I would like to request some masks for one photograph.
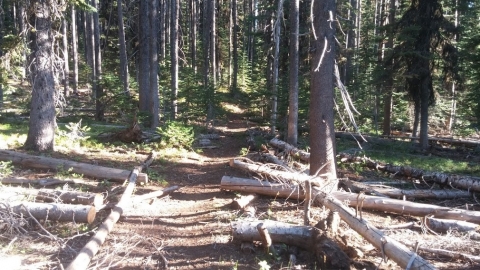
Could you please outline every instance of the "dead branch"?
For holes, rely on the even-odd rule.
[[[310,155],[311,154],[307,152],[299,149],[287,143],[276,138],[274,138],[268,143],[272,146],[282,150],[288,154],[294,157],[296,157],[303,161],[309,162]]]
[[[480,263],[480,256],[478,256],[452,251],[441,249],[430,248],[426,247],[418,246],[418,250],[426,252],[432,253],[454,259],[462,259],[469,260],[475,262]],[[415,244],[407,243],[406,245],[411,247],[415,247],[416,245]]]
[[[133,198],[134,203],[136,203],[140,202],[144,200],[160,197],[167,195],[179,189],[179,186],[170,186],[172,187],[164,188],[166,189],[156,191],[141,195],[138,195]]]
[[[432,218],[426,218],[425,223],[426,226],[430,229],[436,232],[444,233],[449,231],[452,230],[460,232],[476,231],[474,230],[480,229],[480,225],[472,223],[463,221],[453,220],[440,219]]]
[[[12,211],[17,214],[26,216],[30,214],[29,213],[37,219],[58,221],[65,222],[73,222],[86,223],[91,224],[95,218],[96,212],[95,207],[91,206],[49,203],[23,202],[12,204]]]

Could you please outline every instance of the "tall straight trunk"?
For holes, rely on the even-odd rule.
[[[418,100],[414,100],[414,120],[413,125],[412,136],[413,138],[417,137],[419,124],[420,120],[420,100],[416,99]],[[412,142],[416,141],[416,139],[412,139]]]
[[[117,4],[118,26],[119,49],[120,71],[120,75],[123,87],[124,93],[128,96],[130,96],[129,85],[129,75],[128,71],[127,52],[126,47],[125,34],[123,18],[123,11],[122,0],[117,0]]]
[[[197,7],[196,0],[190,0],[191,22],[190,20],[191,26],[190,24],[191,33],[190,31],[191,39],[191,51],[192,67],[194,71],[195,75],[197,70],[197,65],[196,61],[197,56],[196,52],[197,48]]]
[[[456,84],[453,80],[449,85],[451,98],[451,103],[450,112],[447,119],[446,127],[448,132],[452,132],[452,128],[453,128],[455,124],[456,114],[457,101]],[[455,27],[458,27],[459,14],[458,10],[459,6],[458,0],[456,0],[455,3],[455,22],[454,20]],[[455,39],[457,42],[458,37],[456,34]]]
[[[387,34],[388,38],[386,45],[387,54],[386,58],[387,60],[386,64],[387,76],[388,76],[384,83],[383,108],[383,135],[389,135],[391,134],[392,100],[394,80],[393,79],[393,60],[391,56],[392,51],[393,47],[394,36],[393,29],[389,29]],[[395,16],[396,6],[395,4],[396,0],[390,0],[389,6],[388,21],[387,25],[393,26],[395,23]]]
[[[271,102],[272,102],[271,107],[271,133],[275,134],[276,130],[278,109],[278,87],[279,77],[278,79],[279,73],[279,54],[281,34],[281,25],[283,14],[283,4],[284,0],[279,0],[278,5],[275,24],[274,31],[274,42],[273,71],[272,69],[273,75],[272,91]]]
[[[209,1],[210,5],[210,9],[209,7],[211,19],[210,17],[210,19],[211,27],[210,25],[211,30],[210,35],[211,40],[210,43],[210,50],[211,58],[210,56],[212,71],[212,79],[213,87],[215,87],[217,82],[217,73],[216,52],[216,2],[215,0],[211,0]]]
[[[290,41],[289,68],[289,102],[288,121],[287,142],[295,146],[297,145],[298,135],[298,79],[299,47],[299,0],[290,0],[290,8],[289,12],[290,22]]]
[[[2,11],[0,14],[0,44],[4,43],[3,42],[4,28],[4,14]],[[0,111],[3,107],[4,99],[4,92],[2,84],[0,84]],[[1,47],[0,48],[0,58],[3,57],[3,51]],[[3,6],[3,0],[0,0],[0,7]]]
[[[87,63],[92,70],[92,75],[94,72],[94,61],[95,63],[94,56],[94,39],[93,20],[93,16],[92,12],[84,12],[85,14],[84,19],[85,17],[85,30],[84,32],[86,44],[86,51],[85,49]]]
[[[334,117],[333,111],[334,97],[334,86],[333,77],[335,54],[335,28],[332,27],[330,22],[335,20],[335,0],[326,0],[322,1],[315,1],[313,5],[313,12],[312,16],[315,36],[313,42],[314,54],[312,60],[310,94],[310,113],[309,117],[311,154],[310,159],[310,174],[328,174],[330,178],[336,179],[335,148]]]
[[[158,6],[158,0],[150,0],[151,4],[149,13],[150,25],[150,112],[152,115],[151,128],[156,129],[159,125],[159,104],[158,81],[158,71],[159,67],[158,56]]]
[[[150,50],[149,45],[150,25],[148,17],[149,13],[148,12],[148,0],[140,0],[139,15],[138,31],[139,35],[139,58],[138,62],[139,66],[138,71],[139,97],[139,110],[145,113],[149,113],[150,89]]]
[[[166,2],[169,0],[160,0],[160,6],[159,27],[159,35],[160,33],[159,40],[160,61],[163,61],[165,58],[165,52],[166,48],[165,41],[165,33],[166,15]],[[190,0],[193,2],[196,0]]]
[[[171,116],[172,119],[176,119],[178,112],[178,51],[178,26],[179,4],[179,0],[171,0],[171,19],[170,23],[171,27],[170,32],[170,46],[171,50],[170,54],[171,58],[171,106],[172,107]]]
[[[232,78],[233,60],[232,58],[233,54],[233,19],[232,14],[233,16],[232,7],[232,2],[234,1],[229,1],[230,6],[229,7],[229,41],[228,60],[228,85],[230,89],[232,86]]]
[[[104,94],[103,88],[101,85],[102,76],[102,72],[101,49],[100,30],[99,17],[99,9],[98,0],[93,0],[93,4],[97,11],[93,14],[94,52],[95,53],[94,70],[95,70],[93,83],[94,87],[95,96],[96,104],[96,117],[95,117],[97,121],[104,121],[105,106],[103,98]]]
[[[210,42],[211,40],[209,35],[211,23],[210,24],[210,19],[211,19],[209,15],[210,13],[209,8],[210,10],[210,6],[207,2],[203,2],[203,17],[202,30],[203,52],[204,56],[203,71],[203,84],[205,91],[207,91],[209,84],[210,62]]]
[[[18,32],[22,40],[23,45],[22,56],[23,64],[22,83],[25,78],[26,78],[30,76],[28,65],[27,52],[27,41],[26,34],[27,36],[26,29],[26,15],[25,11],[26,11],[25,7],[26,3],[22,1],[18,1],[17,16],[16,21],[18,25]]]
[[[232,26],[233,30],[232,33],[233,53],[232,51],[233,57],[233,68],[232,81],[231,94],[235,97],[237,97],[239,93],[238,92],[238,73],[239,69],[238,56],[238,32],[237,5],[237,0],[231,0],[232,8],[232,22],[233,22]]]
[[[55,85],[53,67],[53,53],[52,49],[53,37],[51,30],[51,17],[49,1],[45,0],[37,0],[32,3],[35,7],[34,11],[34,20],[31,22],[35,29],[32,33],[33,42],[32,42],[35,58],[32,64],[33,72],[33,84],[28,135],[24,147],[27,149],[37,151],[50,151],[54,150],[54,134],[56,124],[55,113]]]
[[[63,52],[63,59],[64,63],[63,70],[63,78],[64,92],[64,96],[69,96],[69,65],[68,48],[67,27],[67,22],[66,18],[62,18],[62,32]]]
[[[71,21],[72,43],[72,56],[73,68],[72,72],[73,78],[73,92],[76,96],[78,93],[78,43],[77,45],[78,39],[77,31],[76,12],[75,7],[72,3],[71,8]]]

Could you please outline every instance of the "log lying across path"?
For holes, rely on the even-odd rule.
[[[330,195],[338,200],[346,203],[350,206],[373,210],[382,211],[399,214],[417,216],[421,217],[428,216],[432,216],[436,218],[451,219],[471,222],[476,224],[480,224],[480,211],[475,211],[463,210],[444,207],[434,205],[417,203],[406,201],[387,198],[334,191]],[[221,188],[226,190],[241,191],[277,197],[296,199],[304,200],[304,195],[303,190],[298,186],[288,187],[287,185],[270,183],[270,182],[226,176],[223,176],[221,182]]]
[[[435,268],[422,258],[418,256],[400,243],[383,234],[383,232],[377,229],[366,221],[362,219],[358,219],[354,213],[339,200],[331,196],[326,194],[314,186],[312,189],[312,196],[316,200],[330,209],[330,210],[338,212],[341,218],[353,229],[363,236],[368,241],[403,268],[406,268],[409,264],[414,269],[433,269]],[[248,179],[234,178],[223,176],[221,184],[222,189],[241,191],[243,189],[235,189],[235,187],[242,186],[254,186],[267,192],[270,188],[274,188],[276,186],[271,186],[269,182],[261,181],[263,182]],[[279,196],[279,190],[277,186],[277,190],[273,189],[272,196]],[[231,180],[237,180],[234,185]],[[249,190],[249,192],[254,192],[253,190]],[[293,192],[288,193],[289,194],[293,194]]]
[[[38,191],[36,199],[45,201],[46,202],[59,202],[69,204],[73,204],[92,205],[99,208],[103,203],[103,195],[99,194],[72,191],[52,190],[46,189],[42,189]]]
[[[130,172],[129,170],[125,170],[113,168],[104,167],[90,164],[71,161],[46,157],[29,155],[13,151],[5,150],[0,150],[0,160],[5,161],[11,161],[15,164],[31,168],[57,170],[60,168],[66,171],[70,170],[75,173],[81,174],[99,179],[106,179],[118,182],[124,182],[129,178]],[[138,178],[138,183],[148,183],[148,176],[145,174],[140,174]]]
[[[65,222],[87,223],[90,224],[92,223],[96,215],[95,207],[91,206],[62,204],[44,203],[24,202],[20,202],[22,203],[17,203],[11,208],[14,213],[28,217],[29,213],[35,218],[39,220],[47,220]]]

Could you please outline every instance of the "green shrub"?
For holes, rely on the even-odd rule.
[[[184,123],[177,121],[167,121],[164,126],[157,128],[157,133],[161,134],[161,143],[160,143],[162,147],[191,149],[192,145],[194,141],[194,134],[193,127],[184,124]]]

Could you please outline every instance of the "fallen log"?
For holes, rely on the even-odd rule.
[[[179,189],[179,186],[170,186],[172,187],[164,188],[166,189],[156,191],[141,195],[138,195],[133,198],[135,204],[136,203],[145,200],[160,197],[169,194]]]
[[[416,244],[409,243],[405,245],[412,247],[413,248],[418,248],[418,250],[426,252],[433,253],[438,256],[439,255],[447,257],[453,259],[459,259],[459,258],[475,262],[480,263],[480,256],[477,256],[448,250],[424,247],[420,246],[416,247]]]
[[[130,197],[134,190],[136,181],[139,174],[142,168],[138,167],[133,170],[130,175],[128,184],[120,200],[113,208],[111,212],[99,227],[95,234],[80,251],[72,262],[67,266],[66,270],[83,270],[87,268],[93,256],[95,256],[98,251],[100,247],[105,241],[107,236],[113,229],[114,225],[119,219],[123,212],[123,209],[129,206],[130,202]]]
[[[269,141],[269,144],[275,147],[284,151],[288,154],[294,157],[296,157],[303,161],[309,162],[310,157],[310,153],[307,152],[299,149],[287,143],[276,138],[274,138]]]
[[[45,202],[53,202],[69,204],[94,205],[92,206],[98,207],[103,204],[103,195],[99,194],[72,191],[52,190],[46,189],[42,189],[38,191],[36,198],[38,200],[42,200]]]
[[[451,230],[462,232],[476,231],[476,230],[480,229],[480,225],[472,223],[463,221],[453,220],[440,219],[432,218],[426,218],[425,221],[425,225],[430,229],[436,232],[445,233]]]
[[[471,191],[480,192],[480,178],[469,176],[453,175],[436,172],[431,172],[407,166],[397,166],[389,164],[384,164],[377,162],[365,157],[360,157],[340,152],[338,160],[342,162],[358,162],[370,168],[390,173],[401,176],[409,177],[434,182],[442,186],[451,186]]]
[[[81,180],[76,180],[66,179],[66,180],[51,178],[36,179],[14,178],[2,178],[4,179],[0,179],[0,183],[5,184],[15,184],[24,185],[22,184],[30,185],[34,185],[47,186],[63,184],[76,184],[85,182]]]
[[[117,182],[125,182],[129,177],[130,171],[121,169],[111,168],[89,164],[65,160],[40,156],[33,156],[18,152],[6,150],[0,150],[0,160],[5,161],[12,161],[14,164],[36,169],[61,170],[67,171],[70,170],[75,173],[100,179],[106,179]],[[145,174],[140,174],[138,178],[138,183],[148,183],[148,176]]]
[[[376,196],[384,197],[413,199],[447,199],[464,198],[468,198],[473,195],[467,191],[460,190],[444,189],[419,189],[411,190],[391,188],[378,188],[369,186],[362,183],[348,180],[339,180],[345,187],[344,189],[357,193],[361,192],[370,193]]]
[[[397,214],[417,216],[421,217],[428,216],[438,218],[460,220],[480,224],[480,212],[476,211],[463,210],[427,204],[417,203],[406,201],[380,197],[364,195],[336,191],[331,193],[332,196],[341,201],[346,203],[350,206],[359,207],[360,211],[363,209],[369,209],[379,211],[383,211]],[[248,179],[227,176],[223,176],[221,182],[221,189],[228,190],[241,191],[250,193],[254,192],[258,194],[286,198],[297,199],[304,200],[304,193],[300,186],[294,186],[290,187],[286,185]]]
[[[96,216],[96,212],[95,207],[91,206],[50,203],[24,202],[20,202],[10,206],[12,211],[17,214],[25,216],[28,216],[28,211],[35,218],[38,220],[48,220],[52,221],[65,222],[86,223],[91,224]]]
[[[312,191],[312,196],[317,201],[331,210],[338,212],[341,218],[353,229],[363,236],[368,241],[383,252],[387,256],[393,260],[399,265],[404,268],[411,263],[414,270],[415,269],[433,269],[435,268],[422,258],[418,256],[411,258],[415,254],[398,242],[383,234],[383,232],[377,229],[366,221],[362,219],[358,220],[354,213],[340,201],[329,195],[327,195],[317,188],[313,186]],[[223,180],[226,176],[222,177],[222,189],[230,189],[230,186],[226,187]],[[244,181],[250,183],[259,183],[259,181],[252,180],[254,181]],[[264,187],[268,187],[268,183],[262,183]],[[276,196],[275,192],[273,195]]]

